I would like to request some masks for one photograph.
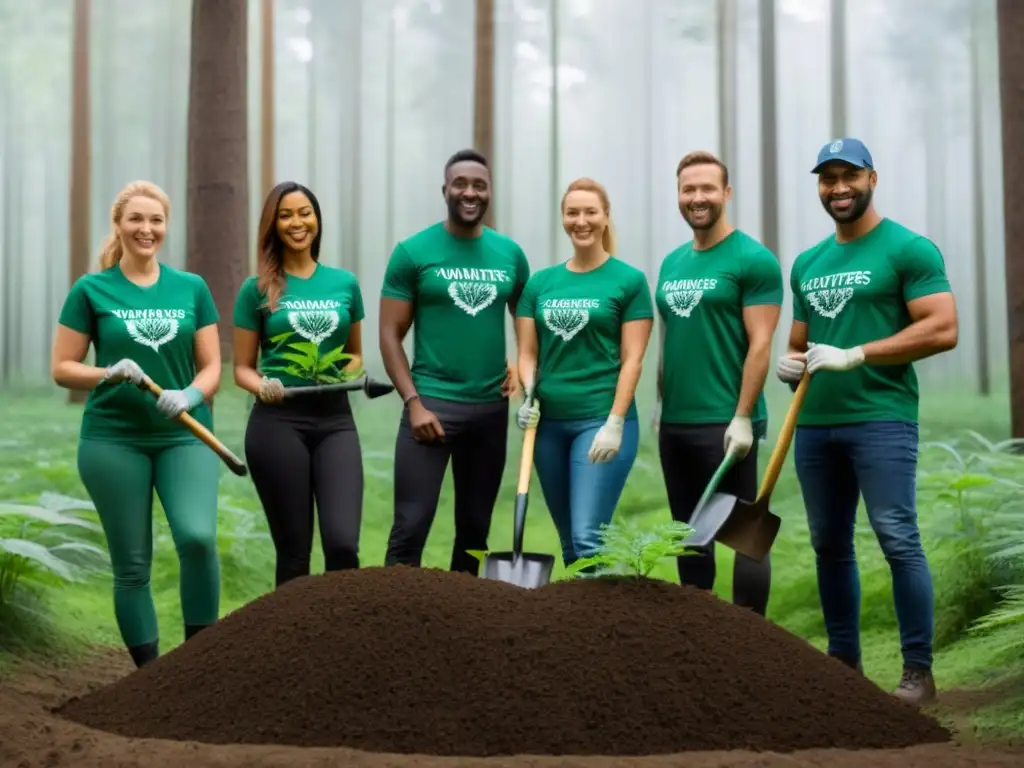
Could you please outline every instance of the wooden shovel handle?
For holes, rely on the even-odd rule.
[[[534,449],[536,434],[536,426],[525,429],[522,448],[517,488],[517,494],[525,494],[529,491],[529,487],[531,478]]]
[[[220,457],[236,475],[247,475],[247,469],[244,463],[231,451],[209,430],[188,413],[182,412],[176,418]],[[144,375],[141,386],[158,398],[162,392],[162,388],[148,377]]]
[[[789,406],[776,443],[768,463],[758,496],[759,501],[769,497],[774,489],[794,435],[799,412],[808,388],[810,377],[805,370]]]

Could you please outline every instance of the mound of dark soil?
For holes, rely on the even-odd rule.
[[[268,743],[313,746],[345,746],[370,751],[472,756],[529,754],[634,755],[733,749],[788,751],[809,748],[894,748],[950,740],[947,730],[810,645],[752,613],[694,589],[664,582],[601,579],[558,582],[534,591],[443,571],[397,567],[366,569],[301,578],[245,606],[154,663],[101,690],[67,703],[60,714],[82,724],[128,736],[222,743]]]

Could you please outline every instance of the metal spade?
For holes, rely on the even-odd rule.
[[[770,511],[770,498],[780,473],[794,435],[797,419],[809,382],[809,377],[805,371],[789,406],[777,441],[772,453],[756,501],[750,502],[729,494],[715,493],[703,506],[699,504],[690,524],[697,532],[683,543],[692,546],[704,546],[716,541],[757,562],[761,562],[771,549],[781,526],[781,519]],[[714,476],[720,480],[731,465],[728,456]]]
[[[549,582],[556,557],[551,555],[523,552],[523,541],[536,433],[536,426],[525,429],[524,434],[514,512],[513,550],[509,552],[489,552],[484,557],[481,574],[482,578],[507,582],[525,588],[535,588],[543,586]]]

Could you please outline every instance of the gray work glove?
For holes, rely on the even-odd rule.
[[[144,377],[144,373],[140,366],[132,360],[126,358],[119,361],[106,369],[103,380],[110,383],[118,383],[122,381],[128,381],[137,386],[141,384]]]

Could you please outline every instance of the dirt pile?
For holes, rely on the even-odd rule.
[[[368,751],[473,756],[529,754],[634,755],[733,749],[788,751],[811,748],[896,748],[951,739],[942,727],[804,642],[759,617],[697,590],[661,581],[587,580],[554,583],[536,591],[441,571],[398,567],[365,569],[298,579],[238,610],[151,665],[103,689],[66,703],[60,714],[82,724],[127,736],[228,743],[345,746]]]

